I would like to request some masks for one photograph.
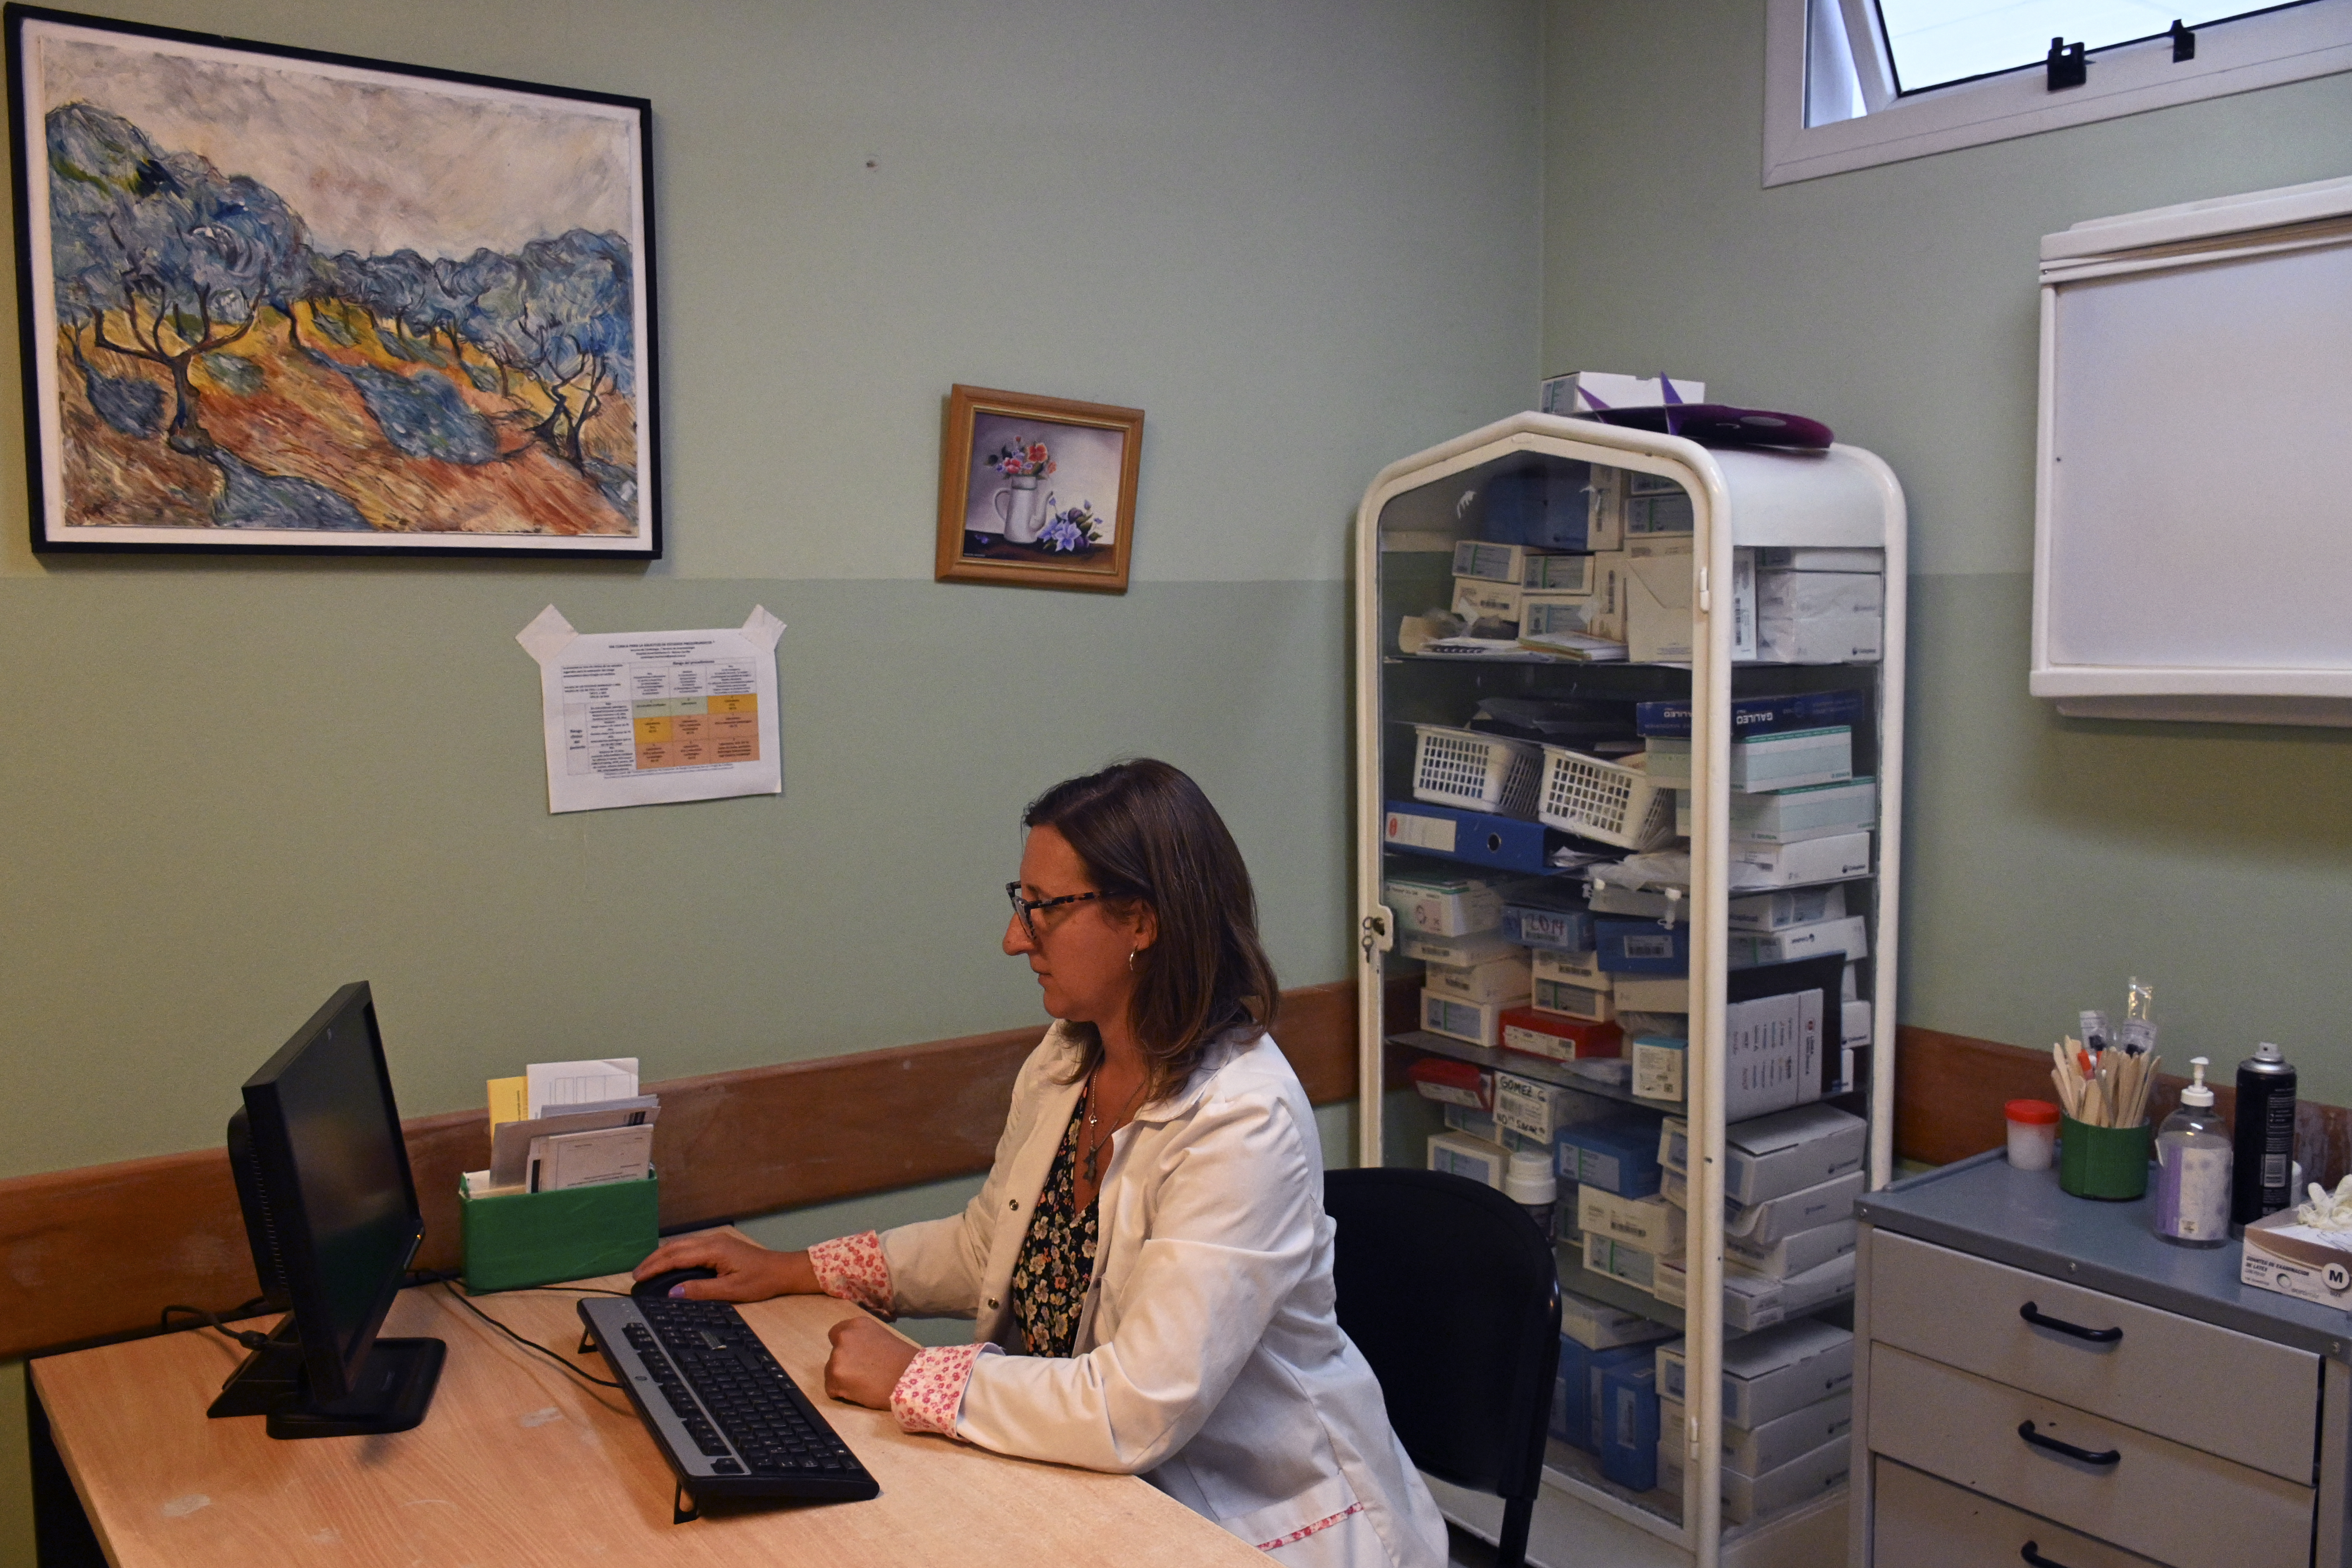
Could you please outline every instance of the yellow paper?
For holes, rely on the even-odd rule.
[[[488,1121],[493,1132],[502,1123],[526,1119],[527,1077],[517,1077],[488,1080]]]

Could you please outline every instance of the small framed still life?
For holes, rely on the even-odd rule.
[[[1141,410],[957,384],[949,400],[944,437],[935,580],[1124,593],[1128,585],[1144,414]]]

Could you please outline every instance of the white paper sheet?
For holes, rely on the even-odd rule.
[[[782,793],[775,647],[785,624],[757,606],[740,628],[580,635],[551,605],[516,637],[541,666],[550,813]]]
[[[573,1107],[594,1107],[605,1102],[635,1097],[638,1089],[638,1058],[631,1058],[530,1064],[527,1068],[527,1116],[535,1119]]]

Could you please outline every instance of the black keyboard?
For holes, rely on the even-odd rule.
[[[579,1301],[579,1314],[686,1491],[696,1498],[772,1497],[851,1500],[878,1496],[879,1487],[730,1303],[657,1298],[588,1298]]]

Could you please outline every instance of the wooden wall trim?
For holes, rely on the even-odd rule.
[[[1042,1034],[1031,1027],[671,1080],[647,1086],[664,1100],[656,1142],[666,1227],[745,1216],[968,1174],[988,1167],[1016,1069]],[[221,1310],[249,1299],[257,1289],[224,1147],[0,1180],[0,1357],[152,1328],[166,1303]],[[427,1229],[418,1268],[456,1268],[460,1260],[456,1182],[488,1161],[487,1111],[470,1110],[410,1119],[403,1123]],[[1285,992],[1275,1034],[1317,1104],[1352,1098],[1357,1070],[1355,984],[1346,981]]]
[[[2037,1050],[1905,1025],[1897,1036],[1895,1140],[1898,1157],[1939,1165],[2005,1144],[2004,1102],[2011,1099],[2056,1100],[2047,1047]],[[2352,1110],[2304,1100],[2298,1102],[2296,1157],[2305,1166],[2306,1179],[2332,1187],[2352,1165]],[[2233,1116],[2235,1057],[2215,1056],[2212,1069],[2218,1113],[2226,1120]],[[2176,1108],[2187,1074],[2161,1074],[2150,1099],[2150,1119],[2159,1122]],[[2185,1066],[2197,1048],[2179,1046],[2166,1056],[2176,1066]]]

